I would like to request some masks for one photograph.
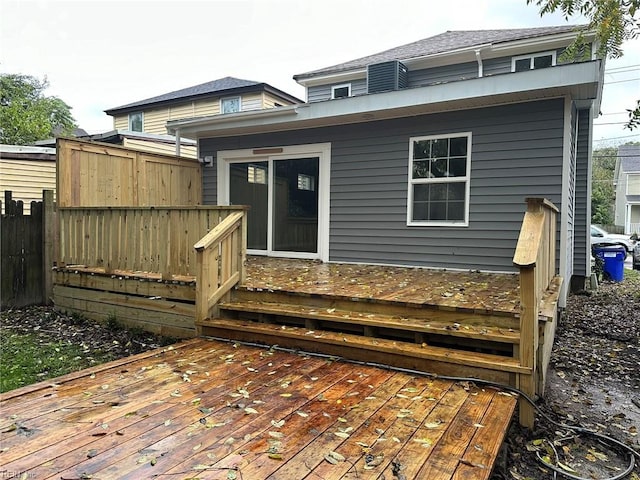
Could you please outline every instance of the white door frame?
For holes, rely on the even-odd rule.
[[[222,205],[229,205],[230,198],[229,185],[231,163],[268,161],[271,167],[274,161],[283,159],[319,157],[318,198],[318,253],[292,252],[273,251],[271,238],[272,226],[272,194],[269,195],[269,208],[267,250],[248,250],[248,254],[265,255],[277,257],[319,259],[325,263],[329,258],[329,224],[331,143],[319,143],[300,145],[254,148],[255,149],[222,150],[217,152],[217,204]],[[269,168],[270,183],[273,175],[273,168]]]

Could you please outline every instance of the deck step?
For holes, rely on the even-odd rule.
[[[271,344],[313,352],[317,352],[376,363],[433,372],[439,374],[462,376],[470,376],[508,383],[512,383],[512,373],[531,373],[531,369],[520,366],[519,361],[514,358],[485,353],[481,353],[379,338],[374,338],[346,333],[312,330],[305,328],[261,323],[247,320],[240,320],[213,318],[198,322],[198,329],[202,335]]]
[[[371,313],[335,308],[320,308],[313,306],[295,304],[253,301],[241,301],[239,302],[227,302],[220,305],[221,313],[227,316],[237,312],[240,319],[243,313],[254,313],[268,316],[275,319],[284,317],[304,319],[308,320],[305,326],[313,329],[322,328],[327,322],[341,326],[349,324],[361,326],[367,333],[367,329],[375,329],[396,330],[414,333],[476,339],[486,342],[495,342],[509,344],[518,344],[520,339],[519,331],[511,328],[464,323],[457,322],[459,318],[447,319],[418,318],[412,316],[396,315],[391,315],[383,313]],[[407,314],[413,313],[411,309],[406,309]],[[440,315],[441,318],[446,318],[446,315]],[[374,333],[367,336],[376,336]]]

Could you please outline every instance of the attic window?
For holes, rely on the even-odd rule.
[[[129,114],[128,119],[128,130],[136,132],[143,132],[143,112],[135,112]]]
[[[351,83],[335,85],[331,87],[331,98],[333,99],[346,98],[351,96]]]
[[[512,60],[512,72],[518,72],[551,67],[556,65],[556,51],[551,51],[549,52],[545,52],[528,55],[513,57]]]
[[[221,113],[225,114],[229,113],[233,113],[240,112],[241,108],[241,100],[239,96],[234,97],[221,98]]]

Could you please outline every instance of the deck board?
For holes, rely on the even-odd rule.
[[[393,469],[399,469],[408,478],[487,479],[513,413],[517,399],[493,389],[457,384],[449,381],[345,362],[206,339],[196,339],[0,395],[0,474],[43,479],[77,478],[122,479],[158,478],[169,479],[227,479],[231,470],[246,479],[348,479],[393,478]],[[324,459],[332,450],[347,458],[333,465]]]
[[[250,289],[296,292],[302,294],[341,298],[352,298],[431,306],[444,309],[501,313],[511,315],[519,313],[519,286],[516,274],[486,273],[474,271],[458,271],[372,265],[329,263],[313,261],[260,257],[247,257],[247,276],[244,286]]]

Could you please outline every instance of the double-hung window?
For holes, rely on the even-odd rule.
[[[468,226],[468,221],[471,148],[471,132],[430,136],[414,137],[409,139],[409,181],[407,223],[412,226]]]

